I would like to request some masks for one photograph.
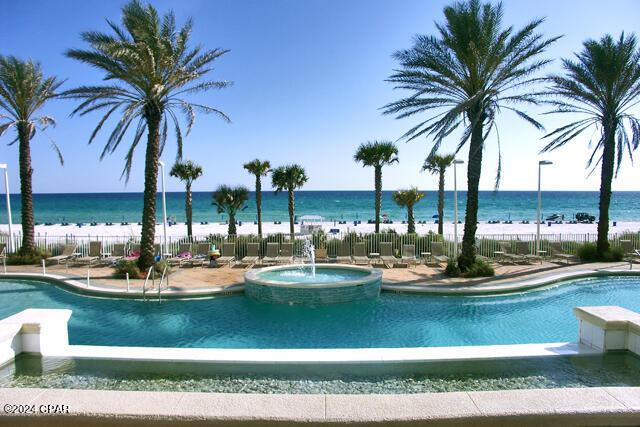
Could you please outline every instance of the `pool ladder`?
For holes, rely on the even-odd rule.
[[[151,289],[155,289],[155,270],[153,266],[151,266],[148,271],[143,287],[142,291],[143,301],[147,301],[147,283],[151,277],[152,285]],[[157,295],[159,304],[161,301],[161,294],[162,286],[166,277],[167,282],[166,286],[167,290],[169,286],[169,277],[167,273],[168,268],[165,264],[157,290]]]

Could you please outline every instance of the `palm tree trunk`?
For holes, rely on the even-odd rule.
[[[382,166],[375,166],[375,233],[380,233],[380,218],[381,204],[382,182]]]
[[[439,176],[438,204],[438,234],[443,236],[444,214],[444,192],[445,178],[445,174],[444,170],[441,170]]]
[[[408,212],[408,216],[407,220],[408,224],[408,234],[415,234],[415,227],[414,214],[413,205],[408,205],[407,208]]]
[[[157,108],[149,107],[145,110],[145,117],[147,122],[148,132],[148,138],[146,150],[145,167],[145,176],[141,239],[140,254],[138,265],[141,270],[145,271],[154,264],[154,248],[156,217],[156,207],[158,168],[160,141],[160,135],[159,130],[161,118],[161,112]]]
[[[608,234],[609,230],[609,209],[611,197],[611,188],[614,171],[615,157],[615,124],[604,125],[604,141],[602,163],[599,208],[599,217],[597,229],[597,249],[600,259],[603,259],[604,254],[609,250]]]
[[[237,231],[236,228],[236,222],[235,213],[230,212],[229,215],[228,234],[230,236],[236,236]]]
[[[469,150],[469,156],[467,174],[467,181],[468,185],[466,207],[464,232],[463,236],[461,253],[458,260],[458,264],[461,270],[464,271],[475,262],[476,249],[475,248],[475,238],[477,227],[478,197],[478,190],[481,173],[483,149],[483,118],[479,117],[480,113],[469,113],[469,119],[470,123],[476,123],[472,132]]]
[[[291,236],[294,236],[294,202],[295,204],[294,197],[294,193],[293,188],[289,188],[288,191],[288,208],[289,214],[290,232]]]
[[[258,230],[258,235],[262,237],[262,228],[261,205],[261,180],[260,175],[256,175],[256,181],[255,185],[256,195],[255,193],[256,201],[257,214]]]
[[[191,243],[192,239],[193,232],[192,227],[192,199],[191,184],[186,184],[185,205],[185,212],[186,216],[187,228],[188,238]]]
[[[19,162],[21,186],[21,212],[22,230],[23,238],[20,252],[24,254],[31,254],[35,252],[34,221],[34,215],[32,189],[32,180],[33,170],[31,166],[30,143],[30,131],[29,126],[23,122],[17,124],[19,140]]]

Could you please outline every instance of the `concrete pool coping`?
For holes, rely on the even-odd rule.
[[[461,284],[434,285],[416,284],[402,284],[383,282],[381,286],[382,291],[392,292],[440,295],[476,296],[517,293],[560,284],[565,281],[583,278],[609,276],[640,276],[640,271],[609,268],[585,268],[566,271],[559,271],[555,270],[535,273],[511,279],[496,279],[499,283],[492,281],[486,283],[469,285]],[[158,299],[158,289],[147,290],[145,295],[140,288],[134,288],[129,291],[125,289],[107,286],[94,282],[89,285],[76,279],[71,279],[61,274],[53,274],[8,272],[0,274],[0,278],[9,278],[43,280],[48,280],[78,293],[98,297],[139,298]],[[171,299],[204,298],[230,295],[244,291],[244,285],[240,284],[226,287],[185,289],[165,289],[161,291],[161,298]],[[532,278],[527,276],[536,276]]]
[[[362,285],[382,280],[382,272],[378,269],[373,269],[355,265],[339,264],[318,264],[314,267],[318,270],[326,270],[330,269],[337,270],[348,270],[366,273],[362,277],[331,282],[290,282],[268,279],[261,276],[264,273],[275,271],[291,270],[300,267],[293,265],[278,265],[249,270],[244,275],[245,280],[257,285],[288,288],[336,288]]]
[[[150,425],[157,426],[194,425],[255,426],[288,425],[397,425],[478,425],[482,426],[514,424],[527,426],[550,425],[637,425],[640,414],[640,387],[595,387],[588,388],[532,389],[501,391],[482,391],[412,394],[365,395],[245,394],[54,389],[0,389],[0,401],[9,409],[22,405],[33,409],[35,414],[28,415],[0,414],[0,425],[30,426],[37,422],[60,426],[89,425]],[[48,414],[56,409],[68,410],[66,414]]]

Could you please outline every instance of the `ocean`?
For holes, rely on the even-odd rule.
[[[72,223],[107,222],[119,223],[123,221],[134,223],[140,221],[143,201],[142,193],[92,193],[86,194],[75,193],[71,194],[34,194],[36,223],[59,223],[64,221]],[[344,220],[348,221],[359,220],[365,222],[374,216],[374,191],[297,191],[296,196],[296,215],[320,215],[329,221]],[[533,191],[482,191],[480,195],[479,220],[535,220],[536,214],[537,193]],[[563,192],[543,191],[543,217],[553,214],[565,215],[565,219],[572,219],[575,212],[587,212],[597,217],[599,192]],[[614,192],[609,215],[612,221],[640,221],[640,192]],[[267,190],[263,195],[263,221],[288,220],[286,193],[275,194]],[[194,222],[225,220],[225,215],[217,214],[212,202],[211,192],[195,192],[193,196]],[[425,191],[426,197],[415,206],[416,220],[431,220],[437,212],[437,191]],[[167,215],[180,222],[184,222],[184,192],[168,192],[167,197]],[[400,208],[392,201],[392,191],[384,191],[382,201],[382,213],[387,214],[390,219],[398,221],[406,218],[406,210]],[[240,221],[254,221],[256,217],[254,194],[252,192],[247,207],[237,216]],[[20,194],[11,194],[13,222],[20,223]],[[445,194],[445,218],[453,218],[453,191]],[[463,218],[467,193],[459,191],[459,218]],[[3,197],[0,202],[0,223],[7,224],[6,211]],[[159,194],[157,214],[160,222],[162,213]]]

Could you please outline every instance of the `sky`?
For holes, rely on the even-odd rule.
[[[232,87],[193,98],[225,111],[233,119],[230,125],[212,116],[199,116],[192,132],[185,140],[184,158],[202,164],[205,173],[193,186],[194,191],[213,191],[218,184],[253,186],[253,178],[244,171],[242,164],[257,157],[277,166],[294,162],[304,166],[310,179],[304,190],[372,190],[374,172],[353,162],[353,155],[359,144],[371,140],[398,140],[419,118],[397,120],[381,114],[381,106],[407,95],[385,81],[397,65],[391,55],[397,50],[411,47],[415,34],[435,34],[434,22],[443,22],[443,8],[449,1],[387,0],[159,0],[151,2],[162,12],[173,9],[180,24],[190,16],[194,19],[193,42],[209,48],[220,47],[231,51],[219,59],[210,77],[234,82]],[[123,0],[49,0],[3,1],[3,14],[8,17],[0,27],[0,54],[40,60],[45,74],[67,79],[63,88],[101,83],[101,72],[63,56],[65,49],[87,47],[80,41],[80,32],[88,30],[108,31],[105,19],[119,22]],[[100,162],[99,157],[108,132],[101,133],[92,145],[86,145],[91,132],[101,117],[99,113],[81,117],[68,117],[76,103],[69,100],[53,100],[42,111],[56,118],[58,125],[32,140],[34,193],[143,191],[144,150],[138,149],[129,183],[120,178],[127,146],[123,146]],[[534,18],[547,17],[541,28],[546,36],[564,35],[545,55],[554,61],[546,71],[560,71],[559,58],[568,58],[581,49],[584,40],[622,31],[640,33],[640,0],[525,1],[504,0],[504,23],[519,28]],[[536,190],[538,162],[541,158],[555,162],[544,169],[542,185],[547,190],[599,190],[599,171],[589,176],[585,167],[589,154],[590,133],[555,152],[540,156],[542,133],[509,113],[503,113],[498,120],[503,162],[502,190]],[[432,144],[427,138],[411,142],[398,141],[400,163],[383,170],[383,189],[392,190],[414,186],[430,192],[437,188],[437,178],[420,172],[420,168]],[[13,135],[0,136],[0,162],[9,164],[11,192],[19,192],[17,145],[7,147]],[[480,187],[485,190],[493,189],[498,152],[494,135],[487,141]],[[640,167],[626,158],[613,190],[640,190]],[[571,118],[544,115],[545,109],[526,108],[551,131]],[[162,158],[170,166],[175,159],[175,140],[170,140]],[[65,161],[61,168],[50,146],[50,138],[61,147]],[[181,191],[182,183],[167,176],[167,191]],[[466,166],[458,169],[458,188],[465,188]],[[454,136],[443,145],[442,152],[452,152],[458,141]],[[453,189],[452,174],[447,175],[446,189]],[[468,153],[463,149],[458,157],[465,161]]]

